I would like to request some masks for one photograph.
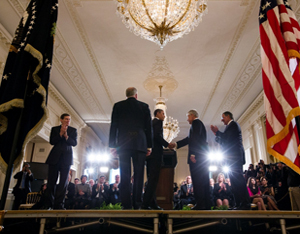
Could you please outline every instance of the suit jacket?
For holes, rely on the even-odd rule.
[[[180,198],[189,198],[194,196],[194,192],[192,192],[190,191],[187,196],[188,187],[187,189],[187,184],[185,184],[181,186],[180,191]],[[193,187],[193,184],[192,183],[190,189],[194,188]]]
[[[50,144],[55,146],[51,149],[51,150],[47,159],[46,162],[48,164],[54,165],[58,163],[61,157],[63,157],[63,163],[66,165],[72,165],[73,163],[73,156],[72,145],[73,147],[77,145],[77,130],[74,128],[69,126],[67,130],[68,137],[67,141],[64,136],[60,137],[60,132],[61,126],[56,126],[51,129],[50,140]]]
[[[188,164],[190,164],[191,163],[190,158],[191,155],[195,155],[195,157],[196,161],[199,157],[206,155],[208,150],[208,147],[206,139],[206,130],[204,124],[199,119],[195,119],[192,123],[189,134],[189,136],[177,142],[177,149],[178,149],[184,146],[189,145],[188,156]]]
[[[242,136],[240,127],[238,123],[234,121],[232,121],[226,128],[224,132],[217,131],[216,136],[216,140],[221,146],[223,153],[226,157],[226,159],[232,161],[237,162],[243,165],[245,164],[245,154],[242,140]]]
[[[148,105],[133,98],[129,98],[125,100],[120,102],[119,102],[114,105],[112,113],[111,122],[109,141],[109,148],[115,148],[119,151],[128,150],[135,150],[145,152],[147,152],[147,148],[152,148],[152,137],[151,116],[150,111]]]
[[[151,155],[145,159],[154,158],[156,155],[157,157],[162,156],[163,152],[163,146],[166,147],[170,144],[168,142],[164,140],[163,135],[163,121],[160,120],[156,118],[155,117],[152,121],[153,135],[153,146]]]
[[[114,190],[113,192],[113,187],[114,183],[112,184],[110,184],[110,188],[109,193],[110,199],[109,199],[112,204],[120,203],[121,202],[120,197],[119,190]],[[120,186],[120,184],[118,184],[118,189]]]
[[[100,191],[100,188],[97,192],[97,184],[94,184],[92,188],[92,197],[91,197],[92,199],[96,198],[97,194],[99,194],[99,198],[101,195],[106,203],[107,202],[109,198],[109,188],[108,186],[104,184],[103,187],[103,191]]]
[[[27,172],[25,179],[25,188],[24,188],[26,192],[27,193],[31,192],[31,182],[33,181],[34,177],[33,178],[33,174],[32,172],[30,176]],[[17,182],[14,188],[13,189],[13,193],[20,187],[22,180],[23,175],[23,171],[21,171],[19,172],[14,175],[14,179],[17,179]]]
[[[75,195],[75,184],[71,182],[68,183],[67,191],[67,195],[66,193],[67,198],[71,200],[74,199]]]

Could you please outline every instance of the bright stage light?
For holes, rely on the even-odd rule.
[[[89,154],[88,156],[88,160],[91,162],[94,162],[96,159],[96,155],[92,153],[93,154]]]
[[[214,172],[218,170],[217,166],[209,166],[209,170],[210,172]]]
[[[220,152],[216,152],[215,155],[215,159],[218,161],[222,161],[223,157],[223,154]]]
[[[208,155],[208,157],[210,161],[222,161],[223,157],[223,154],[220,152],[210,152]]]
[[[93,172],[94,174],[94,169],[93,168],[89,168],[88,171],[88,173],[92,174]]]
[[[103,173],[107,173],[109,169],[108,167],[100,167],[100,172]]]
[[[230,169],[228,166],[224,166],[223,168],[223,172],[226,173],[227,173],[231,170]]]
[[[103,153],[102,155],[101,153],[100,160],[104,162],[105,162],[109,161],[110,157],[111,156],[107,153]]]

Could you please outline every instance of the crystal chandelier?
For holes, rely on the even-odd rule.
[[[202,17],[207,11],[207,0],[117,0],[117,11],[126,27],[136,35],[140,37],[154,42],[162,48],[168,43],[179,38],[193,30],[202,21]]]
[[[161,109],[164,110],[166,118],[165,119],[163,125],[163,135],[165,140],[170,143],[173,139],[175,139],[180,131],[178,124],[178,121],[170,116],[168,117],[166,113],[166,109],[167,109],[165,102],[168,100],[166,98],[162,97],[162,87],[164,86],[159,86],[160,90],[160,97],[154,100],[156,101],[155,110],[157,109]]]

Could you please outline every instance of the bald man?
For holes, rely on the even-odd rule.
[[[123,209],[132,209],[132,204],[135,209],[139,209],[142,204],[142,195],[144,172],[144,167],[146,155],[150,155],[152,147],[152,135],[151,116],[149,106],[145,103],[141,102],[137,100],[137,88],[131,87],[126,90],[126,95],[127,99],[119,102],[114,105],[112,113],[111,122],[109,141],[109,146],[111,149],[111,153],[115,156],[119,156],[120,173],[121,177],[120,190],[120,196]],[[132,203],[131,199],[130,182],[131,174],[131,160],[132,158],[134,173],[134,181],[132,195]]]

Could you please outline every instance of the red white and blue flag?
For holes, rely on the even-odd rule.
[[[262,76],[264,91],[264,99],[266,115],[267,148],[269,153],[300,174],[299,139],[299,134],[297,130],[295,118],[300,115],[299,98],[298,94],[300,83],[299,63],[300,57],[300,28],[295,16],[287,0],[261,0],[259,19],[260,26],[259,26],[261,42]]]

